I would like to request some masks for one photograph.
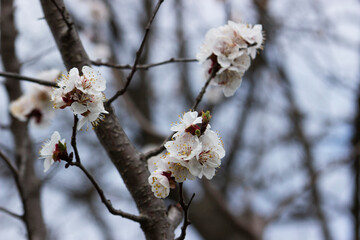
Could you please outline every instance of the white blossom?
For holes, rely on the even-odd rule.
[[[81,82],[80,86],[78,85],[76,87],[84,92],[91,94],[97,94],[106,90],[106,82],[104,78],[93,69],[85,65],[82,69],[83,75],[81,78]]]
[[[62,141],[60,135],[56,130],[52,135],[50,140],[45,143],[40,150],[40,158],[44,158],[44,172],[48,171],[48,170],[52,164],[56,161],[60,160],[59,158],[58,160],[59,146],[59,142],[64,145],[65,145],[65,139],[62,139]]]
[[[220,74],[217,74],[213,80],[213,84],[215,83],[220,86],[222,86],[223,92],[225,97],[229,97],[234,95],[236,91],[241,85],[242,81],[242,77],[244,73],[227,69]]]
[[[200,141],[202,145],[202,149],[200,153],[194,158],[189,161],[187,165],[191,174],[200,178],[204,176],[208,179],[212,179],[215,174],[216,169],[221,165],[221,160],[225,155],[225,151],[222,143],[220,139],[216,133],[209,129],[200,137]]]
[[[190,160],[198,154],[200,153],[202,147],[198,137],[195,135],[189,134],[191,133],[184,132],[176,137],[173,141],[169,141],[164,145],[168,152],[170,157],[173,157],[182,161],[178,162],[183,165],[184,161]]]
[[[151,173],[151,174],[148,179],[148,181],[151,186],[155,196],[158,198],[165,198],[169,195],[170,189],[170,185],[168,177],[165,175],[164,174],[163,170],[159,169]]]

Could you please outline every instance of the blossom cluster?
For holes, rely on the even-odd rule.
[[[54,108],[58,108],[62,109],[69,106],[72,110],[74,114],[78,114],[84,117],[79,121],[77,129],[80,130],[85,123],[90,122],[94,127],[104,118],[104,114],[108,113],[105,109],[103,104],[106,99],[103,92],[106,88],[106,82],[103,77],[95,72],[95,70],[85,65],[82,69],[83,75],[80,77],[78,68],[72,68],[67,75],[63,75],[61,79],[57,83],[60,88],[54,88],[52,92],[52,97],[51,99],[54,103]]]
[[[16,118],[20,121],[27,121],[29,120],[37,126],[43,126],[50,122],[53,114],[52,106],[50,102],[51,97],[50,94],[49,87],[38,85],[34,85],[29,92],[26,93],[14,101],[10,103],[10,113]],[[61,71],[54,69],[41,72],[37,75],[38,78],[46,80],[53,82],[59,77]]]
[[[255,58],[257,50],[262,48],[262,44],[264,39],[261,25],[260,24],[253,26],[241,23],[237,23],[229,21],[227,25],[222,26],[209,30],[205,36],[205,40],[196,58],[202,63],[205,70],[205,74],[207,78],[214,74],[215,75],[212,84],[215,85],[222,86],[224,94],[227,97],[234,95],[235,91],[240,87],[244,73],[249,68],[251,59]]]
[[[203,112],[199,115],[196,111],[190,112],[184,114],[180,122],[171,127],[171,130],[175,132],[172,139],[164,145],[167,150],[167,154],[161,157],[155,158],[154,162],[150,162],[149,169],[152,172],[148,180],[156,197],[161,198],[167,197],[170,191],[170,188],[174,188],[176,182],[180,183],[188,179],[192,180],[196,177],[201,178],[204,176],[208,179],[212,179],[215,174],[216,169],[221,165],[221,160],[225,155],[223,144],[217,133],[211,130],[209,122],[211,118],[209,111]]]

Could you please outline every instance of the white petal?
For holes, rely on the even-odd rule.
[[[72,111],[73,109],[74,114],[81,114],[87,111],[88,110],[87,106],[84,105],[77,102],[73,102],[71,105]]]
[[[91,80],[93,90],[95,90],[101,92],[105,90],[106,88],[106,82],[104,78],[100,75],[93,69],[91,67],[85,66],[82,69],[82,71],[84,75],[87,79]]]
[[[47,172],[51,166],[54,162],[55,161],[51,158],[53,157],[47,157],[49,158],[45,158],[44,163],[44,172]]]
[[[82,127],[88,120],[86,117],[84,117],[78,122],[77,128],[78,132]]]

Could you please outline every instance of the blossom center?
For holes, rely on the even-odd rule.
[[[199,159],[198,159],[200,164],[203,165],[210,159],[212,159],[214,157],[212,153],[211,154],[210,150],[206,151],[204,151],[199,154]]]

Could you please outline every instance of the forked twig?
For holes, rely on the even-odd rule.
[[[183,210],[184,214],[184,218],[183,225],[181,228],[181,232],[180,236],[175,240],[184,240],[186,235],[186,231],[187,227],[191,224],[190,220],[188,218],[188,211],[192,201],[194,199],[195,195],[195,193],[193,193],[193,194],[188,203],[189,204],[186,204],[184,199],[183,192],[183,183],[179,183],[179,202]]]
[[[74,150],[75,154],[75,162],[73,162],[70,158],[67,162],[66,167],[71,166],[75,166],[79,168],[87,177],[93,185],[100,197],[105,206],[107,207],[108,211],[114,215],[118,215],[123,217],[140,223],[148,219],[144,216],[139,216],[127,213],[121,210],[115,209],[112,205],[111,200],[107,199],[102,189],[91,174],[82,164],[81,161],[78,151],[76,141],[77,126],[78,120],[78,118],[75,114],[74,118],[74,122],[72,135],[71,140],[71,144]]]

